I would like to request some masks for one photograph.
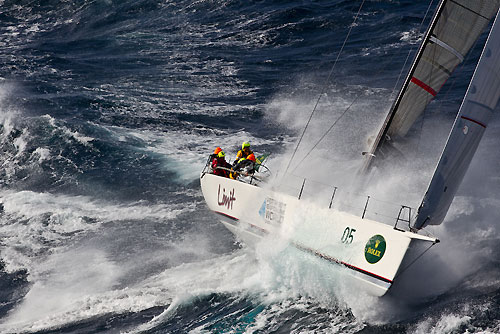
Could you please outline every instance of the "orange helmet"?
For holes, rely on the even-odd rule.
[[[255,162],[256,162],[256,159],[254,154],[253,153],[251,154],[247,157],[247,159],[252,161]]]
[[[223,150],[219,147],[218,147],[214,150],[214,154],[216,155]]]

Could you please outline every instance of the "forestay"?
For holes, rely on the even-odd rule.
[[[458,64],[460,64],[476,40],[497,11],[500,4],[500,0],[442,0],[440,3],[404,83],[369,153],[365,167],[368,167],[372,156],[377,156],[386,144],[398,137],[405,136],[412,125],[428,104],[439,91]]]
[[[468,89],[437,167],[422,203],[419,209],[414,228],[419,229],[428,225],[436,225],[442,222],[477,148],[481,138],[498,103],[500,96],[500,21],[498,13]]]

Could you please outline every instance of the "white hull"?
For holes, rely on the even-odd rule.
[[[279,236],[298,249],[322,259],[328,263],[342,266],[349,269],[348,272],[361,282],[367,292],[376,296],[383,296],[391,286],[410,245],[413,240],[435,242],[435,239],[404,231],[396,230],[391,226],[335,210],[320,208],[313,204],[284,194],[245,183],[209,174],[201,174],[201,187],[208,207],[219,216],[222,223],[232,232],[247,243],[252,244],[269,235]]]

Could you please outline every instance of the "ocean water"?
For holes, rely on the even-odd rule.
[[[500,333],[500,176],[500,119],[492,120],[444,225],[430,230],[443,241],[423,257],[417,270],[408,272],[404,291],[379,299],[345,291],[345,277],[327,275],[298,253],[276,252],[265,244],[254,250],[243,245],[214,218],[203,201],[198,178],[210,151],[221,145],[231,157],[243,140],[251,142],[255,152],[272,152],[269,165],[275,174],[284,167],[319,95],[323,92],[318,108],[295,161],[300,161],[326,129],[349,108],[323,142],[292,170],[299,176],[312,170],[323,183],[348,185],[352,169],[368,139],[380,123],[408,66],[437,1],[367,0],[354,23],[361,1],[117,0],[0,0],[0,200],[3,205],[0,216],[0,333]],[[461,101],[486,37],[484,33],[465,61],[451,77],[411,132],[407,160],[391,169],[392,173],[372,182],[373,196],[391,200],[402,198],[417,206]],[[341,54],[341,48],[349,29],[353,28]],[[339,280],[333,288],[326,281]]]

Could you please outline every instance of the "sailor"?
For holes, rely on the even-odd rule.
[[[228,170],[232,167],[225,159],[225,153],[221,150],[217,155],[217,157],[213,159],[212,164],[213,174],[220,176],[227,177],[228,177],[229,172]]]
[[[217,147],[212,154],[210,154],[207,160],[206,165],[212,164],[215,158],[216,160],[218,153],[222,151],[223,150],[219,147]]]
[[[232,171],[230,174],[230,178],[235,179],[237,179],[239,173],[245,176],[253,175],[255,172],[255,168],[256,160],[255,156],[252,152],[251,154],[246,157],[247,158],[242,158],[233,166]]]
[[[242,147],[242,149],[237,152],[237,155],[235,160],[232,165],[236,165],[242,158],[247,158],[250,154],[254,154],[253,153],[250,148],[250,143],[248,142],[243,142]]]
[[[223,150],[219,147],[218,147],[214,150],[213,155],[212,153],[209,157],[209,161],[211,161],[212,163],[213,159],[217,158],[218,153],[222,151]]]

